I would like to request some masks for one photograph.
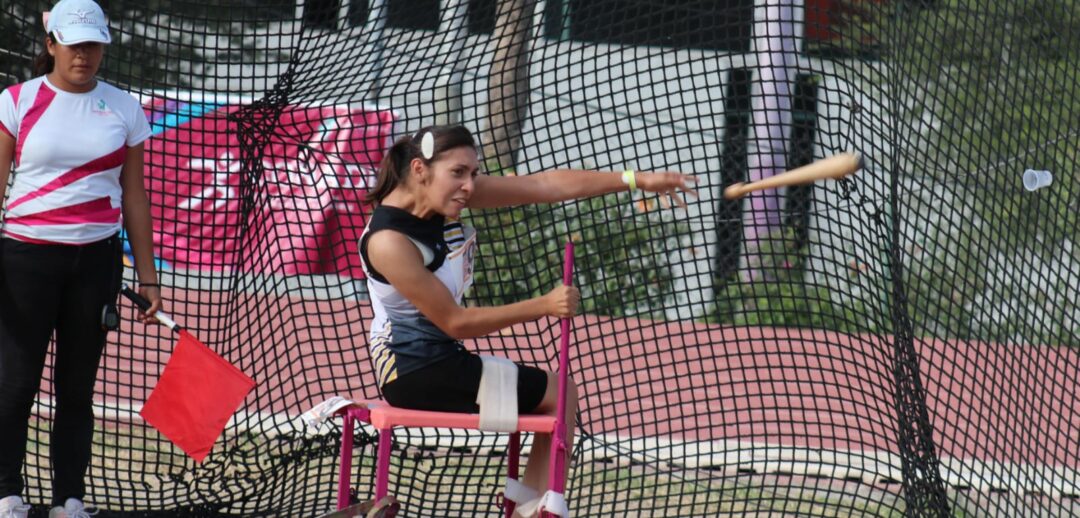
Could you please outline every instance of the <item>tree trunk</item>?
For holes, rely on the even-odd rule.
[[[439,53],[449,65],[449,72],[443,69],[437,79],[434,93],[435,115],[435,123],[439,125],[456,125],[462,123],[462,91],[463,75],[461,59],[467,36],[466,24],[467,14],[465,0],[440,0],[440,18],[439,31],[441,35]]]
[[[367,79],[368,85],[364,99],[373,103],[378,103],[383,85],[383,77],[385,45],[384,33],[386,25],[387,9],[387,0],[372,0],[369,4],[370,8],[364,31],[367,35],[371,51],[367,58]]]
[[[529,85],[528,67],[529,63],[528,46],[536,0],[500,0],[498,4],[495,31],[493,37],[495,49],[491,71],[489,75],[487,110],[488,114],[487,125],[483,139],[483,150],[485,163],[488,170],[508,169],[515,167],[515,159],[520,147],[523,122],[528,113]]]

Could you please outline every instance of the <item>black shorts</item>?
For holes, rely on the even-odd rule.
[[[479,409],[476,400],[483,369],[482,359],[478,355],[463,350],[445,359],[406,374],[382,386],[383,398],[394,407],[433,411],[468,413],[477,413]],[[521,414],[532,413],[542,401],[547,388],[547,372],[534,367],[518,364],[518,409]]]

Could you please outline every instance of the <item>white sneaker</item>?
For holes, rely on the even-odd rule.
[[[49,514],[49,518],[89,518],[99,513],[95,507],[86,507],[80,499],[70,498],[66,500],[64,507],[56,507],[52,508]]]
[[[19,495],[11,495],[0,500],[0,518],[27,518],[30,509],[30,505],[25,504]]]

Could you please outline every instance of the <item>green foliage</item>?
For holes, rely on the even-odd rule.
[[[1080,263],[1075,245],[1080,237],[1076,207],[1077,177],[1075,173],[1080,153],[1080,5],[1072,0],[911,0],[892,2],[843,1],[845,42],[876,41],[880,63],[837,63],[837,69],[865,98],[860,116],[873,135],[864,135],[868,153],[898,178],[897,207],[892,221],[899,235],[900,269],[909,311],[918,336],[1052,344],[1080,344],[1080,326],[1075,279]],[[1022,189],[1020,175],[1028,168],[1053,171],[1053,187],[1032,194]],[[891,195],[887,181],[871,194],[885,202]]]
[[[878,332],[884,328],[867,319],[865,314],[852,307],[862,307],[862,301],[852,299],[840,304],[833,300],[833,291],[826,286],[805,282],[789,273],[780,278],[751,283],[731,282],[718,297],[718,323],[740,326],[765,326],[824,329],[846,332]]]
[[[940,164],[958,167],[954,171],[976,171],[1003,160],[1021,157],[1048,169],[1075,165],[1076,145],[1055,145],[1054,141],[1075,131],[1080,124],[1080,71],[1075,62],[1080,56],[1080,3],[1062,0],[997,1],[953,0],[938,8],[915,10],[897,18],[891,31],[895,38],[890,58],[919,89],[907,94],[917,101],[905,112],[909,121],[927,115],[919,112],[932,109],[932,116],[940,119],[939,130],[927,135],[930,141],[917,142],[919,150]],[[951,170],[942,166],[938,172]]]
[[[564,243],[571,237],[575,243],[575,283],[582,291],[582,311],[600,315],[663,318],[662,311],[674,295],[673,277],[669,262],[670,251],[678,249],[679,237],[687,233],[686,225],[679,222],[665,222],[652,215],[636,213],[623,194],[598,197],[560,205],[543,205],[471,212],[465,221],[478,229],[480,245],[471,300],[483,305],[505,304],[544,294],[561,282]]]
[[[767,326],[826,329],[852,333],[861,332],[889,332],[889,320],[881,318],[883,307],[871,314],[865,304],[866,298],[853,297],[833,289],[824,281],[829,279],[809,270],[807,259],[791,229],[777,232],[760,247],[757,255],[762,263],[758,271],[761,278],[745,281],[733,277],[716,284],[725,287],[718,292],[715,316],[710,320],[716,323],[741,326]],[[857,264],[847,272],[853,277],[865,274]]]
[[[900,122],[909,127],[900,137],[900,170],[913,174],[904,181],[911,194],[902,194],[902,216],[913,229],[902,245],[912,308],[919,312],[915,319],[918,333],[935,336],[1042,343],[1077,343],[1076,302],[1067,293],[1033,285],[1058,283],[1074,274],[1078,256],[1064,252],[1079,238],[1074,199],[1080,143],[1080,39],[1080,3],[1060,0],[989,1],[949,0],[935,8],[903,10],[886,28],[891,36],[890,61],[900,74],[891,81],[899,94]],[[1046,169],[1055,173],[1053,188],[1033,194],[1020,189],[1020,175],[1025,168]]]
[[[538,295],[555,286],[561,277],[561,257],[559,253],[560,244],[566,240],[566,232],[556,229],[554,214],[550,207],[535,207],[526,206],[504,209],[495,209],[480,211],[470,211],[465,218],[466,223],[476,228],[478,233],[479,249],[475,261],[474,282],[470,298],[482,305],[502,305]]]

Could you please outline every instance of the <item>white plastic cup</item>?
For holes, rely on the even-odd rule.
[[[1026,169],[1023,174],[1023,180],[1024,188],[1028,191],[1034,191],[1051,185],[1053,177],[1051,172],[1047,170],[1040,170]]]

